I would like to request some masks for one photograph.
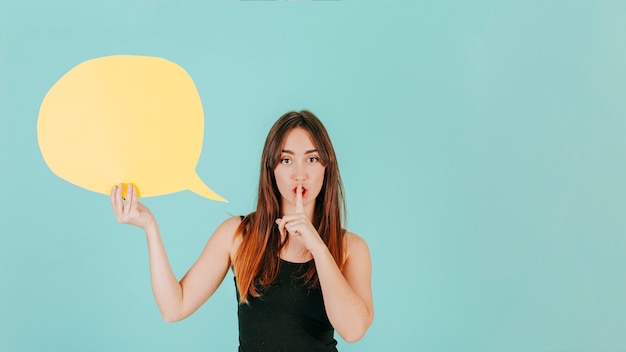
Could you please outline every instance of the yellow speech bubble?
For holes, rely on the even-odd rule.
[[[200,98],[192,79],[183,68],[163,58],[140,56],[118,55],[92,59],[79,64],[63,76],[47,93],[41,105],[37,127],[39,146],[46,164],[60,178],[91,191],[108,195],[113,185],[122,182],[131,182],[136,185],[143,197],[157,196],[187,190],[213,200],[226,201],[204,184],[195,170],[201,152],[204,129],[204,116]]]

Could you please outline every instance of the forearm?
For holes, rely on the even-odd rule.
[[[157,304],[162,316],[165,321],[170,322],[176,321],[181,319],[180,314],[182,303],[182,289],[172,270],[159,232],[158,225],[154,222],[145,228],[148,247],[150,266],[150,274],[153,293]]]
[[[326,310],[329,320],[335,329],[343,339],[349,342],[354,342],[362,338],[371,323],[373,319],[373,312],[369,309],[367,304],[363,298],[359,296],[346,280],[342,273],[338,268],[334,259],[328,250],[325,246],[312,253],[313,254],[323,296]]]

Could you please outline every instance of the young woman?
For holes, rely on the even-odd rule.
[[[257,210],[244,217],[233,217],[224,221],[211,236],[200,256],[180,282],[175,277],[169,264],[156,221],[149,209],[137,201],[136,190],[129,184],[126,199],[122,199],[122,184],[112,187],[111,204],[118,222],[139,226],[146,231],[153,293],[164,320],[171,322],[184,319],[195,311],[212,295],[223,280],[229,268],[233,270],[237,289],[240,351],[337,351],[334,330],[346,341],[353,342],[362,338],[374,318],[371,285],[371,260],[367,245],[362,238],[341,228],[345,210],[342,185],[333,146],[322,123],[309,111],[285,113],[273,126],[267,137],[262,155]]]

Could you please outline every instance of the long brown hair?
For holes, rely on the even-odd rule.
[[[341,270],[344,258],[343,234],[344,236],[343,224],[346,211],[343,187],[333,146],[325,128],[319,119],[309,111],[304,110],[299,112],[289,112],[280,117],[269,131],[262,154],[257,205],[256,211],[244,217],[237,231],[242,237],[242,241],[237,251],[233,267],[236,279],[240,303],[247,303],[249,296],[260,297],[262,288],[269,286],[277,277],[280,264],[280,252],[288,240],[282,241],[275,220],[281,217],[281,198],[275,179],[274,170],[279,163],[281,154],[287,133],[297,127],[302,128],[307,131],[320,156],[321,162],[325,167],[324,183],[316,199],[312,222]],[[302,276],[308,284],[314,286],[319,284],[315,266],[311,265]]]

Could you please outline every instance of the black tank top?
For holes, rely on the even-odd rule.
[[[321,290],[319,286],[312,288],[296,277],[314,264],[313,260],[306,263],[292,263],[281,259],[279,273],[275,282],[266,289],[261,290],[261,297],[249,297],[249,304],[238,304],[238,311],[240,352],[336,352],[337,342],[334,338],[334,330],[328,319],[325,309]],[[237,290],[237,298],[239,302],[239,294]]]

